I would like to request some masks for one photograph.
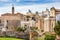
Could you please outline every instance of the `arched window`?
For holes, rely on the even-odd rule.
[[[32,17],[32,20],[36,21],[35,17]]]
[[[27,20],[28,21],[29,21],[28,17]]]

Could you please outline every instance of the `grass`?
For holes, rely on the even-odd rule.
[[[24,39],[12,38],[0,37],[0,40],[24,40]],[[38,40],[44,40],[44,38],[40,37],[38,37]]]
[[[45,40],[41,37],[38,37],[38,40]]]
[[[38,40],[42,40],[43,39],[39,37]]]
[[[12,38],[0,38],[0,40],[22,40],[24,39]]]

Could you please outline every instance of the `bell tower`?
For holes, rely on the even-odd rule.
[[[12,2],[12,15],[14,15],[14,4]]]

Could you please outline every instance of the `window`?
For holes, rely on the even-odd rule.
[[[36,21],[35,17],[32,17],[32,20]]]
[[[30,16],[25,16],[28,18],[30,18]]]
[[[27,20],[28,21],[29,21],[28,17]]]

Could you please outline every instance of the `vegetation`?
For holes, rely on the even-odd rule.
[[[7,38],[3,37],[5,38],[0,38],[0,40],[22,40],[24,39],[12,38]]]
[[[56,36],[51,34],[48,34],[47,36],[46,34],[44,40],[55,40]]]
[[[54,30],[57,35],[60,35],[60,21],[57,21],[56,26],[55,24]]]
[[[38,27],[31,27],[31,30],[38,30]]]
[[[17,31],[21,32],[22,31],[23,32],[27,29],[24,27],[19,27],[18,26]]]
[[[24,40],[26,39],[22,39],[14,38],[10,38],[6,37],[8,38],[4,37],[0,37],[0,40]],[[43,40],[43,38],[39,37],[38,36],[38,40]]]
[[[39,37],[38,36],[38,40],[45,40],[43,38]]]

